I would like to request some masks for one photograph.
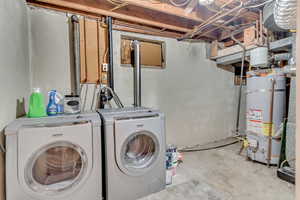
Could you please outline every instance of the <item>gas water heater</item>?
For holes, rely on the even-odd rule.
[[[286,113],[286,77],[280,68],[276,69],[266,69],[247,72],[247,126],[246,131],[249,144],[247,151],[247,155],[251,160],[256,161],[270,165],[278,164],[281,150],[281,129]]]

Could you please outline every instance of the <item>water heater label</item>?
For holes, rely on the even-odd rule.
[[[254,133],[261,134],[263,130],[263,111],[258,109],[249,109],[247,115],[247,131],[253,132]]]

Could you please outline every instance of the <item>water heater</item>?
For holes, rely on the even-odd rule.
[[[264,70],[251,71],[247,73],[247,126],[246,131],[249,144],[247,151],[247,156],[252,160],[271,165],[278,164],[280,155],[281,147],[280,130],[286,114],[286,78],[281,69],[268,69]]]

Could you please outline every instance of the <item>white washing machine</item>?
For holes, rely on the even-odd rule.
[[[19,119],[10,124],[5,130],[6,140],[6,200],[102,200],[102,166],[101,155],[101,121],[98,113],[86,114],[66,116],[50,117],[35,119]]]
[[[166,146],[165,141],[165,118],[163,114],[159,112],[144,108],[126,108],[122,109],[98,110],[102,119],[102,130],[104,138],[105,171],[104,180],[104,192],[105,200],[134,200],[151,194],[163,190],[166,184],[165,155]]]

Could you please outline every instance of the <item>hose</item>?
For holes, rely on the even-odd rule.
[[[200,147],[196,145],[197,146],[191,147],[185,147],[177,150],[180,152],[195,152],[206,151],[218,149],[223,148],[229,146],[230,146],[239,142],[241,141],[239,140],[235,140],[235,141],[228,143],[224,144],[211,147],[202,148],[198,148]]]

